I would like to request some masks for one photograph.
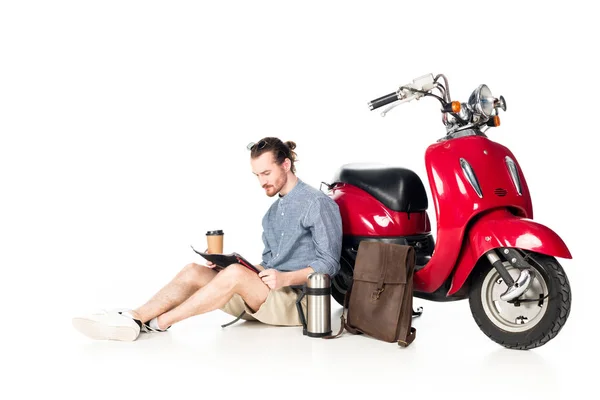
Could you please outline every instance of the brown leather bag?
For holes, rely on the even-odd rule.
[[[342,334],[344,328],[352,333],[359,334],[363,333],[374,338],[388,342],[396,342],[402,347],[406,347],[412,343],[416,336],[416,329],[412,327],[413,305],[413,278],[416,254],[412,246],[378,242],[361,241],[359,245],[354,271],[352,284],[345,296],[344,307],[347,311],[346,321],[342,310],[340,331],[334,336],[329,336],[325,338],[335,338]]]

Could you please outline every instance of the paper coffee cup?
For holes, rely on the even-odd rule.
[[[219,254],[223,253],[223,242],[224,234],[222,230],[215,230],[206,232],[207,244],[208,245],[207,250],[208,253]]]

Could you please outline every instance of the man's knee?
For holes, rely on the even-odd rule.
[[[232,264],[218,274],[223,278],[219,280],[223,285],[223,290],[233,294],[238,294],[252,310],[257,310],[266,299],[270,291],[267,285],[263,283],[256,273],[252,271],[240,264]]]
[[[200,284],[204,281],[206,277],[204,276],[210,269],[199,264],[191,263],[186,265],[183,269],[180,274],[185,281],[191,284]]]
[[[224,279],[231,288],[234,289],[248,282],[249,278],[252,278],[248,276],[254,274],[245,267],[240,264],[231,264],[219,274],[222,274]]]

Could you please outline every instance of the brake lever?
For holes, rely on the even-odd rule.
[[[412,100],[417,97],[416,94],[412,94],[412,95],[396,102],[389,106],[381,112],[381,116],[384,117],[385,117],[386,114],[394,108],[406,102],[408,102]]]
[[[400,87],[398,91],[398,97],[407,96],[392,104],[383,111],[382,110],[381,116],[383,117],[390,111],[397,106],[403,103],[410,101],[414,99],[419,99],[435,87],[435,81],[432,74],[428,74],[422,76],[415,79],[411,83]],[[418,92],[415,92],[410,89],[419,90]]]

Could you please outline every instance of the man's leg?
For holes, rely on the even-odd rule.
[[[160,328],[163,329],[189,317],[201,314],[221,308],[231,299],[234,294],[239,294],[250,308],[255,311],[263,304],[269,294],[269,290],[268,286],[264,284],[257,274],[238,264],[232,264],[219,273],[211,280],[200,288],[188,298],[176,307],[159,316],[157,321]]]
[[[176,277],[143,306],[134,312],[140,314],[132,315],[133,319],[119,313],[103,313],[73,318],[73,323],[76,329],[88,336],[95,339],[106,339],[131,341],[137,338],[142,327],[141,321],[150,318],[154,315],[158,315],[158,329],[162,330],[183,319],[217,309],[226,304],[235,293],[239,294],[250,308],[257,311],[269,295],[269,288],[262,281],[257,274],[238,264],[233,264],[217,274],[215,270],[195,264],[189,264]]]
[[[145,323],[157,316],[175,307],[187,299],[201,287],[205,285],[216,276],[217,272],[209,268],[196,264],[188,264],[174,278],[145,304],[141,307],[134,311],[110,312],[105,311],[76,317],[72,320],[74,327],[83,334],[94,339],[104,339],[130,341],[136,340],[141,331],[146,331]]]
[[[208,284],[218,273],[212,269],[198,264],[192,263],[187,265],[166,285],[147,302],[142,306],[130,312],[133,317],[143,323],[145,323],[156,317],[161,315],[179,305],[191,296],[202,287]]]

